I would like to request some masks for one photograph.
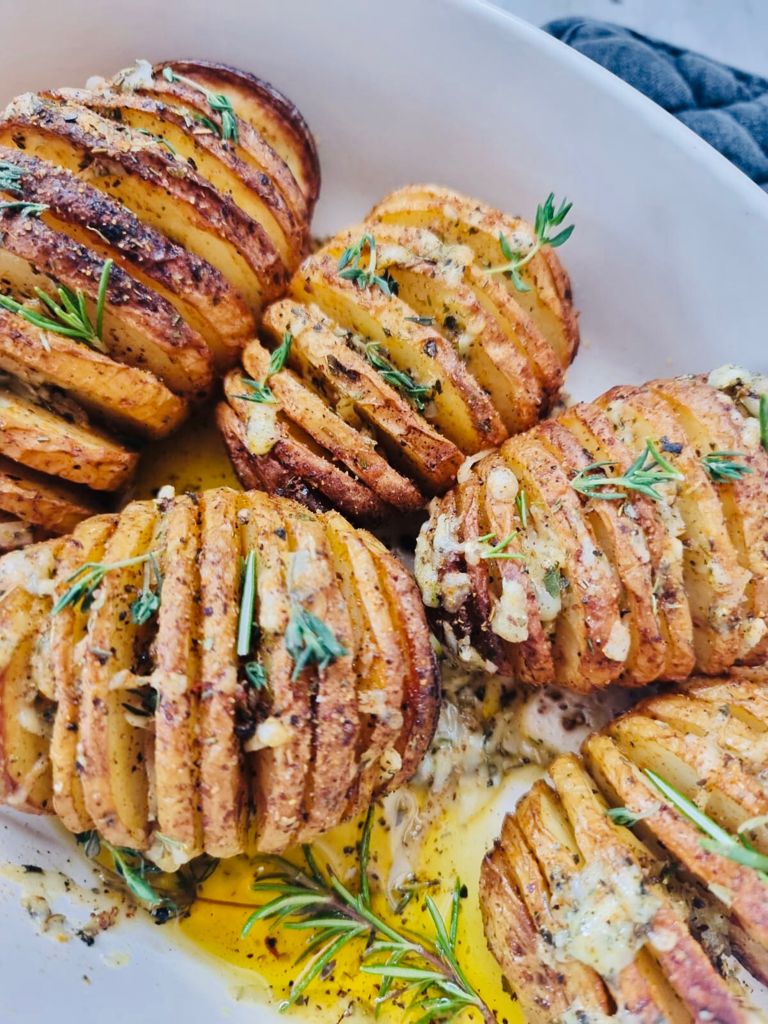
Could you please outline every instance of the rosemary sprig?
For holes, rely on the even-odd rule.
[[[660,484],[671,481],[680,481],[684,477],[661,454],[651,439],[647,439],[644,451],[635,460],[623,475],[607,476],[604,469],[617,465],[612,461],[600,461],[592,463],[579,472],[571,481],[571,486],[578,492],[592,499],[615,500],[623,500],[627,497],[625,491],[634,491],[645,495],[656,501],[663,501],[665,497],[655,488]]]
[[[768,882],[768,857],[753,848],[746,836],[740,832],[734,837],[705,814],[690,800],[659,775],[650,769],[645,769],[644,773],[658,791],[662,793],[677,810],[697,827],[706,837],[700,840],[702,848],[745,866],[752,868],[760,873]]]
[[[21,182],[23,177],[23,173],[22,169],[11,163],[6,161],[0,161],[0,191],[8,192],[15,195],[22,196],[22,191]]]
[[[761,443],[764,450],[768,451],[768,394],[762,393],[759,398],[759,422]]]
[[[489,268],[487,272],[491,274],[502,273],[510,279],[518,291],[525,292],[530,291],[530,286],[525,283],[520,272],[546,244],[554,248],[564,245],[574,231],[574,225],[570,225],[551,237],[548,232],[561,224],[572,208],[572,203],[564,200],[556,210],[554,204],[554,193],[550,193],[544,203],[537,206],[534,228],[535,241],[526,252],[513,249],[508,239],[500,231],[499,236],[499,244],[506,263]]]
[[[63,581],[72,584],[56,602],[51,611],[51,615],[59,614],[65,608],[71,606],[86,612],[93,602],[95,593],[107,573],[115,570],[145,563],[154,557],[154,551],[132,558],[112,563],[106,563],[86,562]]]
[[[304,670],[313,663],[322,671],[339,658],[345,656],[349,653],[346,648],[342,646],[329,628],[323,621],[294,601],[289,622],[285,632],[284,642],[286,649],[294,661],[292,680],[296,681]]]
[[[704,468],[714,483],[728,483],[739,480],[744,476],[753,473],[753,469],[746,464],[732,461],[740,457],[744,457],[744,452],[723,450],[705,454],[701,460]]]
[[[231,102],[225,94],[212,93],[200,84],[189,78],[175,73],[170,67],[165,67],[162,73],[164,79],[170,83],[182,83],[203,94],[210,109],[219,119],[219,124],[208,118],[200,118],[206,125],[225,142],[231,141],[235,143],[239,142],[238,122]]]
[[[345,249],[338,261],[337,268],[339,275],[342,279],[353,281],[361,290],[377,286],[386,296],[397,295],[397,284],[386,270],[384,274],[377,274],[377,251],[375,237],[370,233],[365,233],[358,241]],[[367,246],[369,252],[367,269],[360,266],[363,250]]]
[[[238,395],[241,399],[261,404],[266,403],[275,403],[276,399],[268,383],[269,379],[283,368],[289,356],[293,339],[293,335],[289,332],[285,332],[281,343],[271,354],[266,375],[261,381],[256,381],[250,378],[242,378],[243,382],[251,389],[251,393]]]
[[[469,1006],[477,1010],[486,1024],[493,1024],[496,1018],[469,981],[457,954],[457,938],[463,887],[458,880],[453,888],[448,919],[444,919],[431,896],[424,897],[433,932],[430,936],[398,930],[373,909],[368,868],[368,853],[373,822],[373,808],[368,813],[358,849],[359,856],[357,894],[352,892],[327,868],[325,873],[319,866],[311,846],[303,846],[304,862],[300,867],[280,857],[260,857],[262,870],[253,885],[254,891],[272,894],[272,898],[248,917],[241,935],[245,938],[258,921],[270,921],[287,930],[308,932],[304,950],[297,963],[306,961],[281,1009],[295,1005],[316,979],[332,969],[337,953],[356,941],[360,946],[360,972],[379,978],[377,1006],[390,999],[409,1000],[405,1012],[418,1013],[418,1024],[451,1019]]]
[[[485,559],[505,559],[524,560],[525,556],[521,553],[507,551],[507,546],[518,536],[518,531],[514,531],[501,540],[487,547],[487,549],[480,554],[480,558]],[[478,543],[486,545],[495,540],[496,536],[493,532],[477,538]]]
[[[91,320],[86,305],[86,295],[79,289],[75,292],[64,286],[58,286],[58,302],[38,288],[34,289],[38,298],[45,308],[40,312],[27,308],[8,295],[0,295],[0,306],[19,315],[28,322],[42,330],[83,342],[97,351],[106,352],[106,347],[102,340],[104,311],[109,280],[113,264],[113,260],[106,260],[100,278],[97,296],[95,325]]]
[[[150,552],[144,564],[144,576],[142,589],[137,599],[131,604],[130,615],[132,623],[136,625],[144,625],[159,609],[161,600],[162,576],[154,552]],[[151,588],[151,579],[154,575],[155,589]]]
[[[32,217],[38,217],[50,208],[47,204],[38,203],[22,200],[0,201],[0,212],[14,212],[20,214],[21,218]]]
[[[237,638],[237,653],[239,657],[246,657],[251,653],[251,649],[256,591],[256,571],[257,567],[255,550],[251,549],[246,557],[243,572]]]
[[[632,827],[644,818],[646,815],[641,813],[637,814],[624,807],[614,807],[606,810],[606,816],[615,824],[627,827]]]
[[[528,524],[528,513],[529,507],[526,489],[522,488],[518,492],[515,499],[515,503],[518,515],[523,529],[526,529]]]
[[[367,360],[380,374],[385,381],[401,393],[410,401],[419,412],[423,412],[432,396],[432,389],[424,385],[417,384],[409,373],[397,369],[381,352],[381,343],[372,342],[365,345],[365,356]]]

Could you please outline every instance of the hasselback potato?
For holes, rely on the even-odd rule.
[[[555,207],[552,195],[539,207],[534,225],[446,189],[423,185],[398,190],[373,209],[365,222],[333,237],[303,262],[292,278],[289,296],[266,309],[263,325],[264,345],[254,340],[245,350],[242,369],[229,373],[217,419],[243,484],[290,495],[314,508],[334,507],[360,520],[382,519],[394,510],[415,510],[452,485],[464,457],[499,445],[506,437],[534,425],[553,405],[579,342],[569,280],[554,250],[570,236],[572,227],[561,227],[571,204]]]
[[[456,489],[434,500],[417,544],[416,575],[448,648],[459,660],[534,684],[553,682],[584,692],[617,681],[629,686],[684,678],[695,672],[719,675],[739,663],[762,664],[768,644],[766,590],[768,583],[768,457],[756,408],[763,384],[726,369],[710,379],[730,385],[730,394],[698,376],[654,381],[640,387],[616,387],[591,403],[576,404],[463,469]]]
[[[184,418],[192,404],[209,395],[215,376],[232,367],[255,332],[263,307],[280,295],[308,248],[309,224],[320,185],[316,146],[299,111],[272,87],[245,72],[204,62],[182,61],[151,65],[143,61],[88,90],[59,90],[16,97],[0,117],[0,365],[3,393],[0,403],[0,511],[26,527],[58,534],[106,506],[103,493],[121,490],[130,479],[140,440],[167,436]]]
[[[336,513],[317,515],[289,500],[224,488],[130,503],[122,512],[87,518],[68,535],[11,552],[0,559],[0,801],[30,813],[55,813],[72,833],[96,829],[107,842],[140,851],[172,868],[203,852],[222,858],[252,848],[272,852],[313,838],[368,805],[373,798],[411,776],[432,739],[439,701],[435,662],[416,585],[397,560],[370,534],[352,527]]]
[[[768,979],[768,901],[765,894],[768,801],[763,780],[768,719],[768,694],[764,672],[759,679],[694,680],[683,689],[651,698],[584,742],[583,758],[564,754],[549,767],[549,782],[538,781],[504,823],[501,836],[482,864],[481,887],[486,935],[531,1024],[558,1024],[616,1013],[616,1020],[745,1023],[765,1020],[736,979],[739,960],[761,981]]]

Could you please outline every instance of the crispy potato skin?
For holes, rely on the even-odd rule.
[[[766,641],[764,538],[768,458],[759,443],[756,427],[729,396],[698,378],[685,377],[634,387],[615,387],[589,404],[581,403],[505,442],[498,451],[473,463],[452,493],[433,505],[417,548],[417,578],[449,645],[462,656],[483,657],[504,675],[535,683],[556,682],[574,690],[595,690],[619,679],[623,685],[640,686],[656,680],[681,681],[695,672],[716,675],[745,664],[761,664]],[[735,481],[719,481],[709,470],[706,455],[726,451],[743,470]],[[642,456],[658,475],[653,493],[622,481]],[[478,539],[488,535],[491,545],[505,541],[499,560]],[[646,453],[649,440],[663,462]]]
[[[72,832],[95,827],[109,841],[144,851],[165,867],[175,867],[202,852],[229,857],[252,848],[272,853],[314,838],[365,808],[373,798],[404,782],[416,770],[432,739],[440,705],[438,673],[416,584],[400,563],[374,538],[333,513],[315,513],[289,498],[223,489],[129,504],[121,513],[89,518],[69,536],[0,557],[0,792],[0,800],[37,813],[53,809]],[[321,622],[339,646],[324,665],[311,659],[296,673],[303,635],[286,642],[290,624],[298,621]],[[73,586],[73,575],[95,563],[107,568],[85,608],[71,599],[53,615],[53,607]],[[255,553],[256,588],[250,637],[242,631],[243,574],[240,560]],[[159,592],[155,564],[162,580],[159,605],[143,622],[135,613],[135,600],[144,591]],[[37,707],[53,718],[53,736],[35,730]],[[253,682],[254,664],[264,669],[265,686]]]

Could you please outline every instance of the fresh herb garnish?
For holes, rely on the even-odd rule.
[[[485,559],[507,559],[524,560],[525,556],[522,553],[510,552],[506,550],[508,546],[518,535],[518,531],[514,531],[500,541],[490,544],[490,546],[480,554],[480,558]],[[495,541],[496,536],[493,532],[478,538],[478,543],[487,545],[491,542]]]
[[[342,279],[353,281],[361,290],[377,286],[386,296],[397,295],[397,285],[388,272],[377,274],[377,251],[375,237],[370,233],[365,233],[356,243],[346,248],[338,260],[337,269]],[[367,269],[360,266],[363,250],[367,245],[369,252]]]
[[[31,217],[38,217],[50,208],[47,204],[38,203],[21,200],[15,200],[13,201],[4,201],[0,202],[0,212],[12,212],[19,213],[22,218]]]
[[[244,939],[257,922],[270,921],[286,930],[306,932],[309,938],[298,962],[309,959],[291,986],[290,996],[281,1006],[282,1010],[298,1003],[315,980],[332,971],[338,952],[356,941],[360,944],[360,972],[381,978],[376,1002],[379,1007],[388,1000],[409,998],[408,1009],[419,1013],[419,1023],[450,1019],[472,1006],[487,1024],[493,1024],[496,1018],[469,981],[456,953],[462,895],[467,892],[458,880],[453,888],[448,919],[442,917],[431,895],[424,900],[434,934],[429,936],[408,930],[405,935],[373,909],[368,868],[368,856],[374,809],[370,808],[358,848],[359,859],[357,893],[353,893],[329,869],[321,870],[312,847],[303,846],[304,862],[300,867],[278,856],[260,856],[261,871],[252,887],[255,891],[274,895],[271,900],[250,915],[241,934]]]
[[[97,296],[95,325],[91,320],[87,310],[85,294],[79,289],[75,292],[64,286],[58,286],[59,303],[39,288],[35,289],[37,297],[46,309],[40,312],[28,308],[9,296],[0,294],[0,307],[15,313],[39,329],[77,340],[100,352],[108,351],[102,340],[104,310],[109,279],[113,265],[113,260],[106,260],[101,274]]]
[[[524,252],[513,249],[509,241],[503,233],[499,233],[499,243],[503,255],[508,262],[501,265],[489,268],[487,272],[492,274],[501,273],[510,279],[518,291],[525,292],[530,291],[530,287],[524,281],[520,272],[546,244],[554,248],[564,245],[574,231],[574,225],[570,225],[555,235],[549,237],[548,232],[561,224],[572,208],[572,204],[564,199],[556,211],[554,204],[554,193],[550,193],[544,203],[537,206],[534,228],[535,242]]]
[[[165,67],[162,73],[165,80],[170,83],[182,83],[203,94],[211,110],[220,119],[218,124],[207,118],[200,118],[223,142],[231,141],[235,143],[239,143],[239,134],[237,118],[231,103],[226,95],[213,93],[205,89],[202,85],[187,77],[178,75],[169,67]]]
[[[703,456],[701,460],[704,467],[711,479],[716,483],[728,483],[739,480],[744,476],[753,473],[753,469],[747,465],[732,460],[745,456],[745,453],[737,451],[714,451]]]
[[[759,422],[761,443],[764,450],[768,451],[768,394],[762,393],[759,398]]]
[[[137,128],[138,133],[150,138],[158,144],[166,148],[174,157],[178,155],[176,148],[163,136],[152,132],[147,129]]]
[[[345,656],[349,653],[339,642],[327,625],[316,616],[294,601],[288,626],[285,632],[284,642],[286,649],[294,661],[292,680],[296,681],[308,665],[314,664],[322,671],[339,658]]]
[[[424,385],[417,384],[409,373],[396,369],[393,365],[381,352],[381,344],[376,342],[372,342],[365,345],[365,356],[367,360],[380,374],[384,380],[394,388],[402,393],[414,406],[419,412],[423,412],[432,395],[432,389]]]
[[[568,588],[568,582],[561,572],[558,565],[547,567],[543,577],[543,584],[546,591],[552,598],[556,598],[560,596],[562,592]]]
[[[658,791],[662,793],[677,810],[697,827],[706,837],[700,840],[702,848],[745,866],[755,869],[768,880],[768,857],[753,848],[746,837],[741,832],[734,837],[705,814],[690,800],[659,775],[650,769],[645,769],[644,773]]]
[[[136,557],[112,563],[106,563],[86,562],[63,581],[72,584],[56,602],[51,611],[51,615],[56,615],[69,606],[76,608],[83,612],[87,611],[93,602],[95,593],[107,573],[115,570],[145,563],[154,557],[154,551]]]
[[[256,690],[263,690],[267,688],[268,684],[268,679],[266,671],[263,665],[257,661],[249,661],[244,666],[244,670],[247,682]]]
[[[528,519],[528,501],[526,489],[522,488],[518,492],[515,499],[515,503],[518,515],[523,529],[527,529]]]
[[[415,323],[422,326],[430,326],[434,324],[434,318],[430,316],[417,316],[405,316],[403,320]]]
[[[660,453],[652,441],[648,439],[644,450],[635,460],[623,475],[607,476],[604,469],[617,465],[612,461],[600,461],[592,463],[579,472],[571,481],[571,486],[578,492],[590,498],[608,500],[623,500],[627,497],[625,491],[636,491],[656,501],[663,501],[665,497],[655,488],[660,484],[671,481],[680,481],[684,477]]]
[[[266,375],[261,381],[256,381],[250,378],[242,378],[243,383],[251,389],[251,393],[238,395],[241,399],[261,404],[267,403],[272,404],[277,401],[268,383],[269,379],[283,368],[289,356],[293,339],[293,335],[289,332],[285,332],[281,343],[271,354]]]
[[[614,807],[606,810],[607,817],[615,824],[631,828],[645,817],[643,813],[638,814],[631,811],[625,807]]]
[[[152,717],[156,713],[158,702],[158,692],[153,688],[146,688],[131,691],[138,699],[140,703],[138,705],[124,702],[123,707],[128,711],[140,717]]]
[[[6,161],[0,161],[0,191],[8,192],[17,195],[22,195],[22,190],[21,183],[24,171],[13,164]]]
[[[131,622],[136,625],[144,625],[159,610],[161,598],[162,578],[154,552],[150,552],[144,566],[144,576],[142,589],[137,599],[131,604],[130,611]],[[151,588],[151,579],[154,575],[155,589]]]
[[[247,657],[251,652],[251,648],[256,591],[256,553],[252,548],[246,557],[243,570],[237,638],[237,653],[239,657]]]

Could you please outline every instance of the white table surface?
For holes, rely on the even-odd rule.
[[[559,17],[582,15],[615,22],[679,46],[693,49],[730,64],[768,77],[768,0],[494,0],[497,4],[524,19],[538,25]]]

